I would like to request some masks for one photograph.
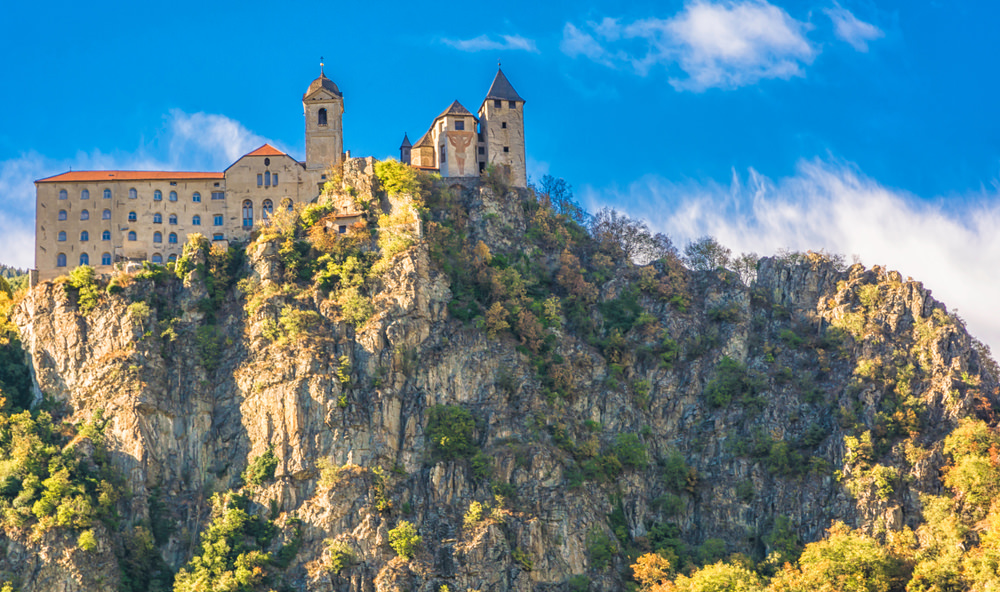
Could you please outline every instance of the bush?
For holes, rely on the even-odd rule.
[[[586,543],[588,556],[592,567],[601,571],[607,568],[607,567],[618,552],[618,546],[614,539],[596,527],[587,533]]]
[[[471,413],[462,407],[450,405],[435,405],[428,410],[428,423],[425,433],[431,445],[434,456],[441,460],[452,460],[471,457],[477,451],[473,438],[475,427],[475,421]]]
[[[98,303],[101,295],[101,291],[97,281],[94,269],[88,265],[82,265],[73,270],[69,275],[69,278],[64,287],[68,296],[74,297],[81,313],[86,316]]]
[[[744,364],[725,356],[719,363],[716,376],[706,386],[704,393],[709,406],[717,408],[726,406],[735,400],[747,403],[753,403],[752,397],[755,393],[757,386],[756,382],[752,381]]]
[[[613,452],[620,462],[623,467],[631,469],[642,469],[646,468],[648,461],[645,446],[638,436],[634,434],[619,434],[616,439],[616,442],[613,448]]]
[[[252,460],[243,474],[243,479],[248,485],[259,486],[265,482],[273,479],[275,471],[279,463],[278,459],[273,452],[273,446],[271,446],[261,455]]]
[[[345,569],[355,564],[357,560],[353,550],[346,540],[340,540],[328,539],[325,541],[327,558],[325,565],[328,571],[335,574],[339,574]]]
[[[78,547],[84,551],[93,551],[97,546],[97,542],[93,530],[84,530],[78,538]]]
[[[422,539],[417,533],[416,527],[408,521],[399,521],[398,526],[388,531],[389,542],[390,546],[397,554],[402,559],[408,561],[414,556],[416,550]]]

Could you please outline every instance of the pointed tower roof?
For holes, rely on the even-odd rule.
[[[447,108],[447,109],[435,118],[435,121],[447,115],[458,116],[470,116],[475,117],[472,113],[463,106],[456,100]]]
[[[404,133],[404,138],[400,147],[401,148],[411,147],[411,144],[406,133]]]
[[[496,99],[503,100],[508,100],[526,102],[518,94],[499,67],[498,71],[490,88],[484,100]]]
[[[321,66],[321,75],[311,83],[303,96],[304,99],[321,88],[326,90],[339,97],[342,97],[342,93],[334,82],[325,76],[324,69],[324,64],[321,57],[320,68]]]

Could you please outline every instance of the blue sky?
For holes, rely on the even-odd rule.
[[[300,95],[317,73],[319,56],[325,56],[327,73],[345,93],[345,147],[355,155],[394,156],[404,130],[414,141],[454,98],[475,112],[492,79],[498,59],[526,104],[526,134],[530,176],[548,173],[566,178],[589,208],[611,205],[645,218],[680,244],[709,232],[737,251],[823,248],[894,268],[923,281],[966,318],[974,332],[1000,345],[1000,321],[992,320],[1000,289],[992,267],[1000,258],[996,228],[1000,155],[998,6],[996,2],[829,0],[805,1],[691,0],[651,2],[472,3],[438,13],[425,3],[286,3],[279,12],[273,3],[47,3],[42,8],[11,2],[0,16],[0,48],[7,56],[0,105],[0,260],[23,266],[31,265],[32,179],[74,168],[223,169],[236,157],[267,140],[301,158],[304,144]]]

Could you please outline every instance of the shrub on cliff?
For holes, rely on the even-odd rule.
[[[416,526],[409,522],[404,520],[399,522],[396,527],[388,531],[389,544],[399,557],[407,561],[413,558],[417,548],[423,539],[417,533]]]
[[[247,485],[258,486],[274,478],[275,471],[279,463],[278,458],[274,455],[273,447],[268,447],[265,452],[251,461],[242,476]]]
[[[431,407],[428,411],[428,423],[425,433],[431,445],[435,458],[442,460],[452,460],[471,457],[476,451],[476,446],[473,438],[475,427],[475,421],[472,415],[468,410],[458,406],[450,405],[439,405]]]

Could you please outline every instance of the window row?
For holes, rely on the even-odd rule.
[[[494,108],[502,108],[503,100],[494,99]],[[516,109],[516,101],[510,100],[508,103],[508,109]]]
[[[82,189],[80,195],[80,200],[90,200],[90,192],[86,189]],[[59,191],[59,200],[68,200],[68,191],[64,189]],[[111,189],[107,188],[103,190],[103,199],[111,199],[112,195]]]
[[[265,171],[265,173],[257,175],[257,187],[265,186],[264,187],[274,186],[278,186],[278,174],[276,173],[273,174],[269,171]]]
[[[128,199],[138,199],[138,191],[134,188],[128,188]],[[225,193],[220,191],[211,193],[212,200],[220,200],[225,198]],[[200,192],[194,192],[191,198],[193,202],[199,203],[203,200]],[[81,201],[90,199],[90,192],[86,189],[82,189],[80,196]],[[59,200],[68,200],[68,192],[65,188],[59,191]],[[153,196],[154,201],[162,201],[163,197],[162,191],[155,190]],[[178,201],[178,195],[176,191],[170,191],[168,195],[169,201]],[[103,199],[112,199],[112,194],[111,189],[103,189]],[[277,175],[274,176],[273,184],[277,186]]]
[[[178,235],[175,233],[168,233],[168,244],[178,244]],[[154,232],[153,239],[153,243],[163,243],[163,235],[159,232]],[[57,242],[66,242],[68,234],[64,231],[60,231],[57,236]],[[111,241],[111,232],[106,230],[101,233],[101,241]],[[82,231],[80,234],[80,242],[89,242],[89,231]],[[129,241],[137,241],[137,233],[134,231],[130,231],[127,236]]]
[[[67,256],[63,252],[57,255],[56,267],[67,267]],[[100,265],[104,266],[108,266],[112,264],[112,255],[106,252],[101,255],[101,261]],[[79,265],[90,265],[90,258],[88,253],[81,253],[79,260]],[[158,264],[163,264],[163,258],[161,254],[156,253],[151,256],[151,262]],[[176,262],[177,256],[175,253],[168,256],[168,262]]]
[[[58,221],[66,221],[68,218],[68,214],[66,210],[60,210],[58,213]],[[90,219],[90,214],[89,210],[83,209],[80,214],[80,220],[85,221]],[[104,209],[102,213],[102,220],[111,220],[111,209]]]

